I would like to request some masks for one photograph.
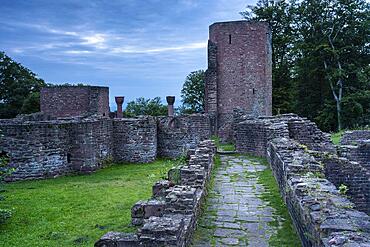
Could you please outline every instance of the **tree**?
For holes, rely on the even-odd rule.
[[[358,72],[366,69],[369,65],[369,50],[366,48],[369,43],[370,28],[368,20],[370,17],[370,12],[369,5],[363,0],[305,0],[300,3],[298,11],[297,22],[297,27],[301,33],[298,43],[306,45],[306,56],[315,59],[318,63],[315,69],[322,74],[325,85],[329,90],[328,91],[335,103],[336,118],[337,122],[336,127],[340,130],[343,124],[342,114],[343,114],[342,104],[346,94],[350,94],[353,89],[356,91],[363,88],[363,83],[358,77]]]
[[[290,110],[317,122],[319,126],[325,130],[331,130],[354,127],[358,124],[352,119],[357,119],[363,124],[369,124],[367,94],[370,87],[369,67],[370,61],[369,51],[370,23],[370,5],[364,0],[322,0],[284,1],[260,0],[256,7],[249,7],[249,11],[241,13],[248,19],[267,21],[272,26],[273,40],[273,100],[274,106],[284,110]]]
[[[39,90],[46,85],[44,81],[36,76],[34,73],[20,64],[14,61],[3,52],[0,52],[0,118],[12,118],[21,113],[31,113],[39,111]],[[25,103],[29,103],[32,102],[32,106],[26,106]]]
[[[182,113],[198,113],[204,111],[205,84],[205,73],[203,70],[199,70],[190,73],[186,78],[181,91],[181,96],[183,105],[180,109]]]
[[[128,102],[125,112],[124,111],[125,116],[129,117],[133,117],[141,115],[161,116],[166,115],[167,115],[167,106],[161,103],[162,102],[160,97],[156,97],[152,99],[146,99],[142,97],[135,99],[135,101]]]

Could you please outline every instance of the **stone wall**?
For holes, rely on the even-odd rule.
[[[284,122],[278,123],[274,123],[271,118],[259,118],[252,120],[248,120],[241,122],[236,125],[235,136],[235,143],[237,152],[242,153],[247,153],[252,154],[258,156],[266,157],[266,154],[268,143],[271,140],[278,137],[289,137],[288,128],[287,124]]]
[[[360,142],[364,140],[370,140],[370,130],[355,130],[353,131],[347,131],[342,135],[340,143],[342,145],[356,145],[360,140]]]
[[[100,240],[95,243],[95,247],[132,246],[189,246],[192,235],[195,229],[200,210],[201,204],[206,194],[206,184],[210,177],[211,171],[213,167],[213,158],[216,151],[215,145],[210,141],[201,141],[193,154],[190,158],[189,163],[180,168],[180,183],[175,185],[173,181],[167,180],[157,182],[153,187],[153,198],[146,201],[140,201],[133,206],[132,211],[132,224],[141,226],[136,233],[128,233],[110,232],[104,235]]]
[[[88,119],[72,123],[69,132],[69,144],[67,147],[70,163],[73,171],[76,171],[86,173],[99,169],[105,161],[111,161],[114,156],[114,151],[111,144],[112,142],[112,121],[108,119],[95,119],[87,120]]]
[[[106,117],[100,118],[96,116],[90,117],[77,117],[66,119],[39,121],[47,115],[42,114],[23,116],[15,119],[0,121],[0,129],[5,138],[0,138],[1,146],[0,152],[6,152],[11,158],[10,166],[17,169],[8,180],[10,181],[28,179],[35,179],[53,177],[74,172],[90,172],[100,168],[105,161],[119,162],[145,163],[154,161],[158,155],[162,157],[178,158],[183,155],[188,155],[189,150],[193,150],[202,140],[209,139],[211,134],[211,128],[210,117],[205,114],[198,114],[175,117],[157,117],[144,116],[136,118],[110,119]]]
[[[338,156],[334,155],[323,154],[319,152],[314,155],[316,159],[321,162],[324,166],[325,177],[331,182],[338,188],[345,185],[348,190],[346,194],[355,205],[358,210],[365,212],[370,215],[370,171],[365,168],[360,164],[356,162],[349,161],[348,159],[340,158]]]
[[[148,116],[149,117],[144,117],[128,119],[113,119],[113,138],[114,160],[117,162],[123,162],[144,163],[151,162],[155,160],[157,155],[157,126],[156,119]]]
[[[97,115],[102,116],[109,116],[109,87],[85,86],[53,86],[44,88],[41,90],[40,99],[40,104],[41,112],[50,116],[59,118],[81,116]]]
[[[165,157],[176,158],[187,154],[188,150],[193,149],[198,145],[200,141],[210,138],[211,134],[211,120],[209,115],[205,114],[191,114],[193,115],[188,115],[173,117],[162,117],[158,118],[158,156]]]
[[[18,122],[14,120],[2,121],[0,127],[3,136],[0,140],[1,151],[5,152],[11,158],[8,166],[16,169],[7,179],[9,181],[45,178],[67,174],[71,172],[90,172],[100,167],[103,161],[111,156],[112,152],[110,145],[111,122],[108,120],[103,120],[64,121],[24,122]]]
[[[306,247],[317,246],[366,246],[370,241],[370,217],[365,213],[355,210],[353,204],[346,197],[341,195],[335,186],[325,178],[325,173],[323,164],[317,160],[313,156],[306,152],[304,147],[292,140],[284,138],[278,138],[268,143],[267,157],[279,186],[281,192],[302,242],[302,245]]]
[[[370,171],[370,141],[365,141],[358,140],[356,141],[357,145],[341,145],[337,147],[338,151],[338,154],[342,157],[344,157],[350,160],[355,161],[359,163],[365,168],[369,171]]]
[[[266,156],[266,153],[268,142],[275,138],[280,137],[290,138],[297,141],[301,144],[307,146],[309,149],[334,153],[336,150],[330,140],[329,135],[319,130],[316,124],[304,118],[299,117],[294,114],[285,114],[271,117],[263,117],[251,118],[247,116],[249,119],[235,124],[234,130],[236,150],[241,153],[250,153],[259,156]]]
[[[206,72],[205,101],[205,107],[206,113],[215,115],[217,119],[216,127],[220,138],[225,141],[231,140],[230,132],[233,110],[237,108],[240,108],[256,115],[271,115],[272,109],[272,68],[271,31],[267,23],[259,22],[238,21],[215,23],[209,27],[208,58],[208,68]]]

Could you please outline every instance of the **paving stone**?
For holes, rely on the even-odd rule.
[[[206,224],[217,227],[212,232],[214,239],[209,238],[208,242],[203,239],[198,243],[194,243],[194,246],[240,246],[267,247],[269,240],[274,233],[275,235],[278,229],[273,227],[268,223],[282,218],[274,215],[275,211],[268,203],[259,198],[265,192],[265,188],[258,183],[256,171],[262,171],[268,167],[256,161],[251,161],[246,157],[240,156],[236,157],[223,155],[221,158],[221,165],[217,172],[213,192],[209,193],[216,197],[209,199],[210,205],[206,210],[202,217],[207,220]]]
[[[228,245],[232,245],[230,246],[234,245],[238,245],[239,244],[239,240],[236,238],[222,238],[220,241],[225,244]]]

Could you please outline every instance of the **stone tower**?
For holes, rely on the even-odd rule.
[[[267,23],[261,22],[237,21],[223,22],[212,24],[209,29],[208,54],[208,68],[206,73],[205,98],[205,111],[213,116],[215,129],[213,130],[224,140],[228,140],[232,139],[232,122],[234,109],[239,109],[245,112],[255,115],[271,115],[272,111],[272,62],[271,31]]]

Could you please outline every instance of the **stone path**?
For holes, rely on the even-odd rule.
[[[269,246],[269,240],[272,235],[276,234],[281,218],[275,214],[275,210],[259,197],[264,190],[263,186],[257,183],[257,172],[265,170],[268,167],[255,160],[251,160],[243,156],[223,156],[221,158],[221,166],[216,172],[214,187],[210,192],[209,197],[205,211],[199,223],[198,231],[195,235],[193,246],[199,247],[212,246],[245,246],[260,247]],[[279,224],[268,224],[272,222]]]

